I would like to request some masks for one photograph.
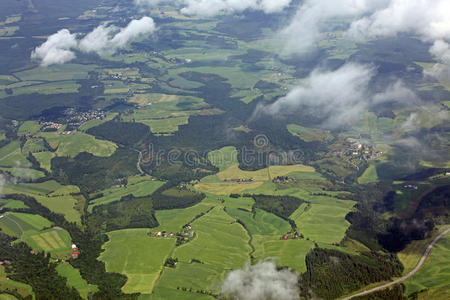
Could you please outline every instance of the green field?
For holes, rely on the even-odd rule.
[[[24,135],[28,135],[37,133],[40,129],[41,127],[38,122],[34,121],[26,121],[19,127],[18,132],[17,134],[20,136]]]
[[[12,87],[18,84],[14,84],[6,87],[13,89],[13,95],[18,96],[16,95],[32,94],[37,93],[45,95],[54,94],[60,94],[77,93],[81,85],[78,84],[72,81],[60,81],[62,82],[40,83],[34,84],[21,87],[14,88]],[[0,93],[0,98],[5,98],[11,96],[3,92]]]
[[[139,177],[132,177],[128,179],[128,183],[126,187],[113,187],[106,190],[102,191],[103,196],[90,201],[88,209],[89,213],[96,206],[118,201],[124,196],[132,194],[136,197],[148,196],[155,192],[156,190],[164,184],[164,182],[160,181],[153,180],[152,178],[147,176],[145,177],[137,176]]]
[[[128,276],[128,281],[122,289],[125,293],[136,293],[151,294],[155,282],[158,278],[166,258],[168,257],[175,244],[175,239],[163,238],[157,238],[148,236],[149,229],[129,229],[107,233],[110,239],[103,247],[105,250],[101,255],[99,259],[105,262],[107,272],[117,272]]]
[[[5,184],[3,192],[5,194],[24,194],[33,197],[40,203],[56,213],[63,214],[68,221],[80,223],[80,212],[76,209],[77,199],[70,193],[79,193],[79,188],[72,186],[64,186],[53,180],[52,180],[41,183],[37,183]]]
[[[373,162],[371,162],[369,166],[364,172],[358,179],[358,183],[361,184],[363,184],[374,183],[378,181],[378,177],[375,163]]]
[[[57,133],[40,133],[39,136],[45,138],[50,145],[56,145],[56,152],[57,156],[65,156],[74,157],[82,152],[88,152],[96,156],[107,157],[111,156],[115,151],[117,147],[114,143],[107,141],[103,140],[99,140],[87,134],[78,132],[75,132],[68,135],[64,135]]]
[[[212,151],[208,153],[208,158],[214,166],[218,167],[220,171],[223,171],[234,165],[238,163],[237,156],[238,153],[236,148],[232,146],[228,147],[225,147],[218,150]]]
[[[46,67],[40,67],[25,71],[13,74],[24,81],[35,80],[57,81],[72,80],[83,79],[87,79],[88,75],[88,72],[92,71],[97,67],[94,65],[87,65],[67,64],[62,65],[54,65]]]
[[[4,267],[0,265],[0,291],[9,290],[16,291],[18,294],[24,298],[31,296],[31,299],[35,300],[35,296],[32,287],[24,283],[12,280],[8,278]],[[10,300],[11,299],[18,299],[14,297],[11,298],[7,298],[11,295],[7,294],[1,294],[0,292],[0,299]]]
[[[0,197],[0,204],[2,208],[15,209],[23,209],[30,208],[21,201],[17,200],[5,199],[1,199]]]
[[[51,254],[54,257],[63,258],[71,254],[71,238],[68,232],[60,228],[51,228],[51,222],[44,218],[38,215],[27,214],[23,213],[9,213],[4,215],[0,219],[0,228],[7,234],[18,238],[18,240],[26,243],[33,249],[37,251],[44,251]]]
[[[80,272],[71,265],[67,263],[64,263],[57,266],[56,269],[59,275],[67,278],[67,285],[70,287],[74,287],[80,294],[83,299],[88,299],[88,294],[93,294],[98,291],[98,287],[94,285],[89,284],[81,277]]]
[[[151,231],[159,231],[178,232],[183,226],[187,224],[200,214],[209,210],[212,206],[202,203],[200,203],[192,207],[183,209],[161,210],[156,210],[155,214],[160,226]]]
[[[220,282],[228,270],[242,267],[247,262],[249,262],[249,255],[251,248],[248,243],[250,238],[244,228],[225,212],[221,206],[217,206],[211,211],[191,224],[197,236],[194,240],[177,248],[172,256],[178,258],[181,263],[175,270],[169,270],[165,271],[161,280],[161,286],[174,289],[178,286],[189,288],[191,287],[216,290],[220,287]],[[199,269],[195,276],[191,276],[186,280],[185,274],[193,271],[193,268]],[[203,262],[200,264],[190,262],[194,259]]]
[[[18,141],[13,141],[8,144],[0,149],[0,166],[5,167],[15,167],[19,166],[23,167],[27,167],[31,166],[30,162],[26,159],[25,155],[23,155],[21,150],[20,147],[20,142]]]
[[[293,124],[289,124],[287,127],[288,131],[293,135],[297,136],[306,142],[321,141],[331,140],[333,137],[330,132],[321,130],[303,127],[299,125]]]
[[[52,159],[56,156],[55,153],[51,152],[41,152],[37,153],[34,153],[33,155],[37,160],[40,164],[41,168],[42,168],[50,172],[51,172],[51,159]]]
[[[9,168],[0,167],[0,170],[4,171],[9,173],[15,177],[17,177],[25,179],[29,179],[33,180],[43,178],[45,177],[45,173],[41,172],[43,171],[33,170],[35,169],[17,167]]]
[[[429,257],[420,271],[404,282],[406,289],[405,293],[408,295],[425,289],[427,290],[420,294],[419,299],[450,299],[450,267],[448,263],[450,259],[450,237],[446,236],[439,241],[434,247]]]

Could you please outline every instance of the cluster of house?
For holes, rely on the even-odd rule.
[[[254,179],[252,178],[248,178],[250,179],[224,179],[224,182],[239,183],[245,183],[254,182]]]
[[[73,128],[77,128],[84,124],[85,123],[91,120],[101,120],[105,118],[106,117],[106,113],[104,111],[100,110],[91,110],[84,112],[80,112],[73,108],[70,108],[66,110],[65,109],[64,113],[67,117],[67,122],[69,126]]]
[[[188,224],[189,225],[185,225],[181,231],[176,233],[164,231],[153,233],[149,232],[149,235],[154,237],[161,238],[176,238],[177,240],[177,244],[180,244],[188,242],[190,240],[195,237],[195,233],[192,229],[192,226]]]
[[[56,131],[62,128],[63,124],[58,123],[54,122],[46,122],[42,121],[39,123],[42,127],[41,126],[41,131]]]
[[[407,189],[418,190],[418,186],[416,185],[410,184],[404,185],[404,188]]]
[[[79,258],[77,257],[81,254],[80,253],[76,245],[74,244],[72,244],[72,252],[71,257],[74,259]]]
[[[299,233],[296,231],[292,232],[290,232],[285,234],[284,236],[283,234],[282,240],[295,239],[302,239],[305,237],[301,234],[297,234]]]
[[[286,176],[277,176],[271,181],[274,183],[279,184],[283,184],[297,182],[297,179],[292,177]]]
[[[343,154],[347,156],[361,156],[366,159],[371,160],[378,158],[384,153],[375,151],[374,150],[373,146],[369,145],[370,144],[363,143],[358,139],[350,138],[346,138],[346,142],[349,146],[344,152],[343,150]]]

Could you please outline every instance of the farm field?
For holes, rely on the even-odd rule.
[[[94,285],[88,284],[81,276],[79,270],[75,269],[72,265],[65,263],[57,265],[56,270],[59,275],[67,278],[67,285],[76,289],[80,294],[83,299],[88,299],[89,294],[93,294],[98,291],[98,287]]]
[[[50,145],[55,145],[56,152],[55,152],[57,156],[65,156],[74,157],[82,152],[88,152],[96,156],[104,157],[108,157],[112,155],[115,151],[117,149],[117,145],[109,141],[99,140],[94,137],[84,133],[75,132],[68,135],[63,135],[56,133],[39,133],[38,137],[39,136],[45,138]]]
[[[239,268],[249,261],[249,254],[251,249],[248,243],[250,239],[244,228],[225,212],[221,206],[217,206],[207,214],[191,223],[192,227],[196,234],[195,240],[176,248],[172,256],[178,258],[180,262],[174,270],[169,269],[165,270],[160,282],[161,286],[168,286],[175,290],[177,286],[189,288],[213,290],[217,292],[218,286],[213,286],[215,282],[217,285],[223,279],[226,272],[231,269]],[[189,278],[185,283],[180,282],[186,280],[185,272],[192,272],[194,267],[198,269],[197,276]],[[202,263],[192,263],[192,260],[197,260]]]
[[[30,163],[22,153],[20,147],[20,142],[18,141],[13,141],[8,144],[0,149],[0,166],[3,167],[17,167],[18,165],[22,167],[28,167],[31,165]]]
[[[157,210],[155,213],[157,219],[160,225],[156,228],[152,229],[153,232],[162,231],[174,232],[178,232],[182,227],[190,222],[197,216],[208,211],[213,206],[206,204],[202,202],[192,207],[183,209],[161,210]]]
[[[71,238],[67,231],[61,228],[51,228],[51,222],[38,215],[34,215],[22,213],[6,213],[0,219],[0,228],[7,234],[13,236],[26,243],[33,249],[37,251],[44,251],[51,254],[54,258],[61,258],[66,257],[71,254]]]
[[[107,272],[117,272],[127,276],[128,280],[122,290],[127,293],[135,293],[150,294],[159,275],[166,259],[170,254],[175,244],[175,239],[150,237],[148,235],[149,229],[129,229],[125,230],[121,230],[108,233],[110,240],[103,247],[105,250],[101,255],[99,259],[105,262]]]
[[[8,184],[4,186],[3,193],[6,194],[22,194],[30,196],[34,198],[43,205],[56,213],[63,214],[68,221],[80,223],[80,212],[75,209],[77,199],[70,194],[80,192],[79,188],[74,186],[64,186],[55,181],[52,180],[41,183]]]
[[[220,171],[224,171],[230,167],[238,163],[237,155],[238,153],[236,148],[232,146],[228,146],[230,147],[225,147],[218,150],[212,151],[208,153],[208,158],[214,166],[218,167]]]
[[[62,65],[54,65],[47,67],[40,67],[29,70],[13,74],[24,81],[34,80],[57,81],[69,80],[86,79],[89,71],[93,71],[96,67],[95,65],[87,65],[67,64]]]
[[[164,184],[164,182],[152,180],[152,177],[133,177],[128,179],[128,183],[126,187],[113,187],[109,189],[102,191],[103,196],[95,199],[89,202],[88,212],[92,212],[92,209],[96,206],[118,201],[123,197],[132,193],[135,197],[139,197],[151,195],[155,191]]]
[[[448,299],[450,296],[450,267],[447,262],[450,258],[450,238],[445,235],[434,247],[429,257],[420,271],[404,282],[406,289],[405,294],[409,295],[412,293],[424,290],[424,292],[419,293],[419,299]],[[422,250],[423,250],[423,247],[417,247]]]
[[[31,296],[31,299],[35,300],[35,296],[31,286],[28,285],[21,282],[15,281],[8,278],[7,278],[4,266],[0,266],[0,291],[6,290],[16,290],[19,295],[25,298]],[[0,299],[10,300],[17,299],[16,297],[8,298],[11,295],[7,294],[3,294],[0,292]]]

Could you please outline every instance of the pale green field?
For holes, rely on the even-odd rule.
[[[323,141],[332,139],[334,137],[329,133],[331,132],[315,129],[314,129],[303,127],[299,125],[293,124],[289,124],[287,127],[288,131],[293,135],[297,136],[303,140],[307,142],[319,141]]]
[[[20,136],[24,135],[37,133],[40,129],[41,127],[38,122],[34,121],[26,121],[19,127],[18,131],[18,135]]]
[[[0,170],[7,172],[16,177],[19,177],[25,179],[39,179],[45,177],[45,174],[42,172],[37,170],[26,168],[22,168],[18,167],[8,168],[0,167]]]
[[[61,65],[54,65],[46,67],[38,67],[31,70],[24,71],[14,74],[23,81],[34,80],[59,81],[69,80],[86,79],[88,78],[88,73],[97,67],[94,65],[88,65],[66,64]]]
[[[198,215],[205,212],[213,206],[202,203],[200,203],[192,207],[183,209],[161,210],[157,210],[155,213],[157,219],[160,225],[156,228],[151,230],[154,232],[166,230],[165,231],[177,233],[182,227],[187,224],[191,221]]]
[[[13,89],[13,94],[16,95],[30,94],[37,93],[45,95],[54,94],[58,94],[77,93],[81,85],[71,81],[64,81],[60,82],[45,83],[41,84],[31,85]],[[5,98],[11,95],[4,93],[0,93],[0,98]],[[10,86],[7,87],[10,88]]]
[[[150,294],[167,258],[175,245],[175,239],[161,238],[157,238],[148,236],[149,229],[129,229],[125,230],[121,230],[108,233],[110,239],[103,247],[105,250],[101,255],[99,259],[105,262],[107,272],[115,272],[123,274],[128,277],[128,281],[122,289],[125,293],[137,293]]]
[[[20,147],[20,142],[18,141],[13,141],[8,144],[0,149],[0,166],[5,167],[15,167],[19,166],[23,167],[27,167],[31,166],[31,164],[22,153]]]
[[[0,197],[0,203],[3,204],[2,208],[17,209],[23,209],[30,208],[21,201],[17,200],[5,199],[1,199]]]
[[[65,263],[59,264],[56,268],[56,270],[60,276],[67,278],[67,285],[70,287],[74,287],[80,294],[83,299],[88,299],[88,296],[90,293],[93,294],[98,291],[98,287],[94,285],[88,284],[81,276],[79,270],[74,268],[72,265]]]
[[[56,152],[57,156],[65,156],[74,157],[82,152],[88,152],[96,156],[104,157],[108,157],[112,155],[115,151],[117,149],[117,145],[109,141],[101,140],[97,139],[90,135],[84,133],[76,132],[72,133],[69,135],[64,135],[57,133],[40,133],[39,136],[45,138],[49,144],[53,144],[58,145]]]

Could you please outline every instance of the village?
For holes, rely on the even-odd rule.
[[[148,234],[149,236],[159,238],[175,238],[177,239],[176,244],[176,246],[178,246],[186,243],[192,240],[195,236],[195,231],[193,230],[191,225],[187,224],[182,228],[182,230],[181,231],[176,233],[164,231],[156,232],[154,233],[150,231]]]
[[[41,132],[51,132],[58,131],[66,125],[65,130],[60,134],[68,135],[77,130],[84,124],[89,121],[94,120],[102,120],[106,117],[106,113],[101,110],[97,110],[79,111],[74,108],[69,108],[63,111],[64,118],[61,118],[56,121],[50,121],[43,118],[40,119],[39,123],[42,127],[40,128]]]

